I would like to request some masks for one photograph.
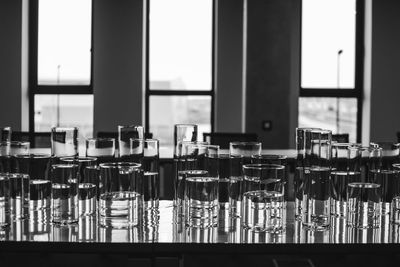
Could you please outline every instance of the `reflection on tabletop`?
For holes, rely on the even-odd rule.
[[[109,227],[99,227],[96,216],[82,216],[77,224],[65,226],[50,223],[50,215],[48,210],[46,214],[38,214],[30,219],[16,220],[8,227],[0,230],[0,241],[56,242],[68,242],[147,243],[151,242],[172,243],[329,243],[333,244],[354,243],[400,243],[400,225],[391,224],[387,215],[381,217],[381,226],[377,228],[358,229],[347,226],[344,218],[332,216],[330,228],[323,231],[314,231],[305,229],[300,221],[294,220],[294,203],[288,202],[288,218],[285,231],[278,233],[271,233],[263,231],[256,231],[241,227],[239,218],[231,218],[226,211],[220,210],[218,227],[199,228],[195,227],[186,227],[182,218],[178,216],[170,201],[160,201],[159,214],[142,214],[143,222],[140,226],[128,228],[117,229]]]

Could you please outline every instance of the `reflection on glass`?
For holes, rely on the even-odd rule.
[[[91,26],[92,0],[39,0],[39,7],[38,34],[38,84],[76,84],[90,84],[91,52]]]
[[[213,11],[212,4],[212,0],[150,0],[149,50],[150,60],[149,67],[150,89],[169,90],[167,89],[182,90],[211,90],[212,56],[212,15]]]
[[[93,95],[35,95],[35,113],[34,117],[35,121],[35,132],[49,132],[51,127],[55,126],[64,127],[75,127],[79,128],[79,139],[84,141],[86,137],[92,137],[93,133]]]
[[[357,100],[354,98],[341,98],[337,102],[338,98],[308,97],[301,97],[299,100],[299,127],[309,127],[326,129],[330,129],[334,133],[348,133],[350,142],[356,142],[357,117]],[[337,114],[339,114],[339,120],[337,120]],[[339,105],[339,111],[336,109]]]
[[[175,124],[198,124],[198,138],[202,141],[203,132],[211,132],[211,96],[150,96],[150,130],[155,138],[157,138],[163,146],[167,146],[172,147],[174,144],[173,140],[174,128],[173,128]]]
[[[301,86],[304,88],[354,88],[355,64],[355,0],[302,0],[302,57]]]

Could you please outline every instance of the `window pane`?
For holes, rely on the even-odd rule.
[[[357,115],[357,100],[354,98],[325,98],[317,97],[313,98],[309,97],[303,97],[299,99],[299,127],[314,127],[332,130],[333,133],[348,133],[349,135],[350,142],[356,142]],[[337,108],[339,106],[339,119],[337,122]]]
[[[90,84],[91,52],[91,0],[39,0],[38,59],[38,84]]]
[[[303,0],[302,11],[302,53],[301,86],[304,88],[354,88],[355,66],[355,0]]]
[[[35,132],[49,132],[51,127],[55,126],[68,127],[79,127],[79,134],[80,138],[85,138],[92,137],[93,131],[93,95],[35,95]]]
[[[150,130],[153,134],[154,138],[159,139],[162,146],[173,146],[173,139],[174,125],[180,123],[191,123],[198,124],[198,140],[203,140],[203,132],[211,132],[211,96],[150,96]]]
[[[149,67],[149,83],[150,89],[197,90],[211,90],[212,54],[212,0],[150,0]]]

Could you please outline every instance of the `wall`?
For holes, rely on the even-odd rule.
[[[0,47],[0,101],[0,127],[10,126],[15,130],[21,130],[21,70],[21,53],[22,35],[21,31],[22,23],[22,1],[18,0],[2,0],[0,3],[0,34],[1,38]]]
[[[299,56],[300,6],[300,1],[294,0],[283,1],[279,0],[248,0],[247,5],[247,50],[246,91],[246,131],[257,133],[263,144],[263,148],[287,148],[294,147],[293,142],[295,138],[294,130],[297,125],[298,99],[299,84],[298,80],[299,66]],[[272,120],[272,128],[269,132],[262,130],[262,120]]]
[[[100,130],[105,131],[116,131],[118,125],[135,124],[141,125],[143,123],[142,119],[143,75],[142,71],[143,43],[143,0],[118,0],[117,2],[113,0],[93,0],[93,76],[94,100],[94,133]]]
[[[400,10],[400,2],[395,0],[381,0],[377,1],[372,1],[372,60],[371,88],[370,141],[396,141],[396,132],[400,130],[400,119],[398,118],[400,114],[400,18],[399,14]]]

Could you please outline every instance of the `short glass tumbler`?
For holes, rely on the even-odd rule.
[[[218,197],[218,177],[190,177],[186,178],[185,185],[185,208],[186,224],[191,227],[195,227],[204,228],[216,226],[218,223],[218,214],[219,210]]]
[[[357,228],[375,228],[380,226],[381,213],[380,212],[380,185],[372,183],[363,183],[351,183],[348,185],[347,196],[348,201],[347,204],[347,216],[346,214],[347,225]]]
[[[52,198],[52,222],[59,224],[67,224],[74,223],[78,222],[79,218],[78,191],[79,184],[78,177],[78,165],[54,164],[51,168],[51,182],[52,188],[51,192]]]
[[[130,140],[131,138],[136,139],[144,139],[144,130],[143,126],[129,125],[123,126],[119,125],[118,128],[118,134],[119,150],[118,148],[119,156],[120,160],[125,161],[130,161],[130,156],[131,152],[130,145]]]
[[[264,231],[278,233],[284,231],[286,223],[286,216],[285,203],[283,195],[279,193],[262,190],[244,192],[242,204],[242,226],[251,229],[258,231]]]
[[[113,162],[115,159],[115,142],[116,142],[114,138],[90,138],[86,140],[86,156],[89,157],[96,157],[97,159],[98,164],[102,163]]]
[[[67,128],[61,127],[51,127],[51,152],[52,156],[61,157],[78,156],[78,128],[74,127]]]
[[[127,228],[139,225],[139,209],[142,205],[143,199],[142,195],[141,180],[142,172],[140,164],[127,162],[118,162],[114,163],[106,163],[100,164],[100,183],[99,188],[100,192],[99,209],[99,224],[104,227],[123,228]]]
[[[0,229],[6,227],[11,224],[10,223],[10,213],[9,192],[9,178],[7,174],[2,173],[1,175],[0,173]]]

